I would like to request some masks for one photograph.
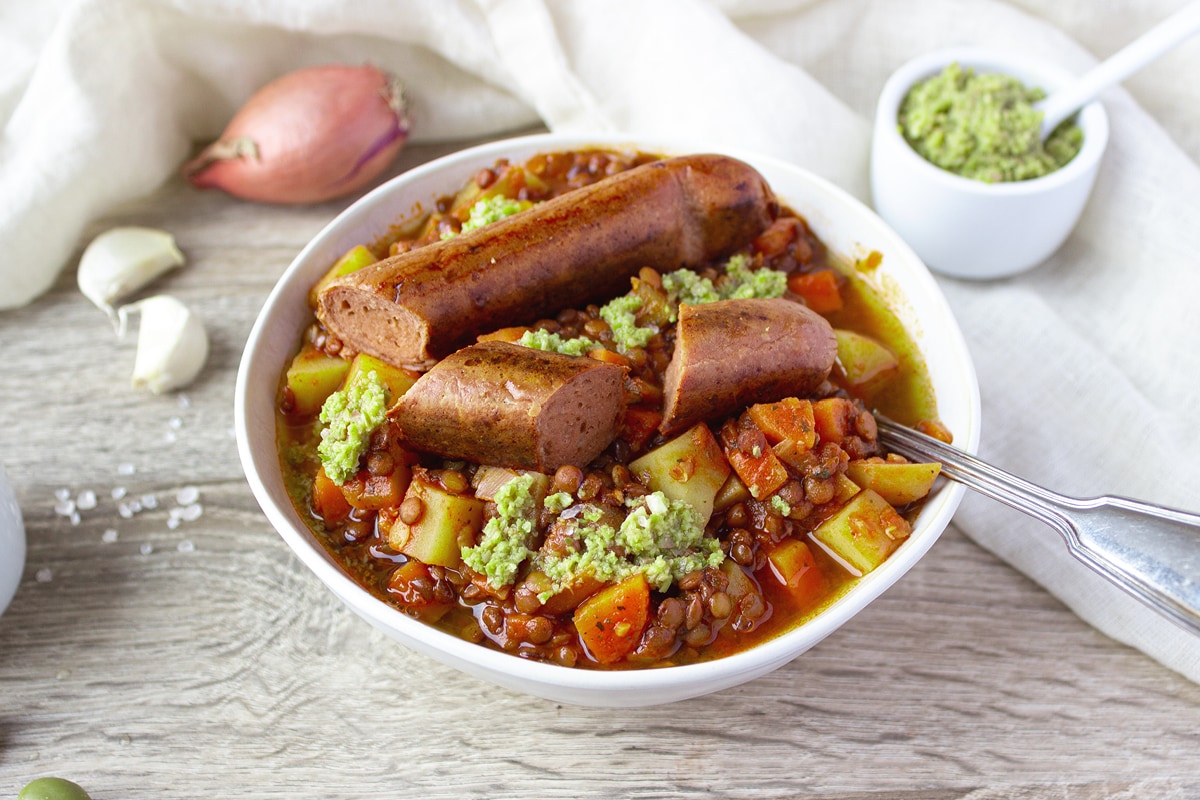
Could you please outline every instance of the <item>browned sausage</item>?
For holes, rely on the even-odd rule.
[[[836,358],[837,345],[833,329],[823,317],[800,303],[781,298],[728,300],[694,306],[680,305],[675,350],[664,377],[664,410],[660,430],[664,433],[675,432],[702,420],[718,419],[751,404],[810,394],[827,378]]]
[[[564,464],[584,467],[614,440],[625,402],[623,388],[625,369],[612,364],[537,350],[509,343],[492,341],[472,345],[448,356],[419,378],[390,412],[400,429],[402,439],[414,449],[485,464],[552,472]]]
[[[603,301],[629,290],[629,280],[643,265],[666,271],[719,258],[748,243],[770,223],[776,205],[765,180],[746,163],[719,155],[697,155],[652,162],[559,196],[507,219],[382,261],[338,280],[320,293],[318,314],[327,328],[346,344],[351,352],[364,351],[397,365],[418,365],[439,358],[474,340],[478,334],[551,316],[565,308]]]

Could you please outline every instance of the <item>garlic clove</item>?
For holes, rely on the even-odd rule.
[[[99,235],[87,246],[80,260],[77,280],[81,292],[99,308],[112,316],[114,303],[134,292],[165,272],[183,264],[185,260],[172,235],[164,231],[145,227],[128,226],[113,228]]]
[[[190,384],[203,368],[209,349],[207,332],[202,322],[189,308],[176,298],[168,295],[156,295],[118,309],[119,333],[123,338],[130,313],[141,313],[132,384],[135,389],[147,389],[157,395]]]

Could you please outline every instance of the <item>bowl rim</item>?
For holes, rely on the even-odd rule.
[[[363,221],[382,202],[423,179],[467,165],[517,153],[524,159],[537,152],[588,147],[630,147],[656,153],[720,152],[770,170],[788,172],[875,223],[873,234],[888,240],[872,243],[919,267],[907,276],[927,301],[938,307],[948,329],[944,331],[966,384],[960,445],[971,451],[978,447],[980,406],[978,382],[965,340],[936,281],[911,248],[866,205],[824,178],[781,160],[724,146],[634,135],[544,133],[506,138],[460,150],[413,167],[372,190],[335,217],[297,255],[272,288],[246,340],[235,384],[235,436],[245,476],[264,514],[295,555],[341,600],[376,627],[394,633],[405,645],[466,672],[533,694],[541,694],[527,684],[543,685],[553,694],[580,693],[579,701],[590,705],[597,696],[606,696],[621,706],[633,695],[662,692],[663,703],[731,687],[767,673],[787,663],[837,629],[910,570],[940,536],[954,514],[966,490],[960,484],[946,483],[922,512],[918,524],[927,535],[910,537],[880,568],[861,578],[859,584],[808,621],[746,650],[710,661],[657,668],[598,670],[535,662],[474,644],[410,617],[371,595],[336,565],[288,503],[286,509],[273,500],[281,486],[269,487],[265,475],[282,484],[276,447],[255,448],[255,424],[263,424],[263,409],[251,406],[252,377],[267,371],[274,385],[287,362],[270,363],[267,345],[274,317],[311,284],[297,285],[297,279],[324,245]],[[270,442],[275,443],[273,401],[266,410]],[[402,214],[411,197],[396,205],[392,218]],[[696,688],[680,694],[680,684]]]
[[[1097,167],[1107,147],[1109,130],[1107,114],[1101,101],[1096,98],[1077,111],[1076,118],[1084,134],[1083,145],[1079,153],[1065,165],[1041,177],[1020,181],[988,183],[956,174],[932,164],[915,151],[901,133],[896,120],[901,103],[908,92],[917,82],[933,76],[954,62],[982,71],[1009,74],[1027,84],[1036,82],[1049,92],[1051,87],[1064,86],[1077,77],[1058,65],[1031,55],[986,47],[962,45],[940,49],[912,58],[890,75],[880,94],[876,110],[875,136],[884,136],[910,170],[921,170],[926,179],[957,192],[985,197],[1022,197],[1051,191],[1084,178]]]

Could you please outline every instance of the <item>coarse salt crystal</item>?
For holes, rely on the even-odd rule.
[[[158,504],[157,497],[153,494],[146,494],[142,496],[140,501],[143,508],[148,509],[152,509],[156,508]]]
[[[54,493],[57,500],[64,501],[69,499],[71,493],[69,489],[65,488],[58,488]]]
[[[81,523],[81,515],[77,512],[72,512],[69,517],[70,523],[71,525],[76,526]]]
[[[77,495],[76,502],[76,507],[81,510],[90,510],[95,508],[97,504],[97,497],[95,492],[91,490],[83,490]]]
[[[182,418],[178,416],[173,416],[169,418],[168,423],[169,427],[177,430],[181,428],[183,424]]]
[[[113,500],[119,500],[125,497],[127,493],[127,489],[123,486],[119,486],[113,488],[110,493]]]
[[[198,488],[194,486],[187,486],[180,489],[176,495],[176,500],[179,505],[186,506],[195,503],[199,498],[200,494]]]
[[[153,545],[149,543],[143,543],[139,548],[139,552],[143,555],[150,555],[153,551]]]
[[[47,583],[51,581],[53,577],[52,570],[48,568],[40,568],[35,574],[35,578],[38,583]]]
[[[132,463],[124,463],[117,466],[117,474],[126,476],[135,474],[136,468]]]
[[[179,394],[177,401],[180,408],[187,408],[191,406],[190,398],[185,394]]]
[[[119,503],[117,509],[119,515],[125,519],[129,519],[133,517],[134,513],[129,504],[125,503]]]
[[[165,433],[163,438],[166,443],[171,444],[175,443],[178,438],[176,434],[173,430],[170,430]]]
[[[76,505],[74,501],[69,499],[64,499],[57,503],[54,508],[55,513],[61,516],[65,516],[69,517],[71,514],[75,513]]]
[[[195,546],[193,542],[189,540],[182,540],[177,547],[178,551],[182,553],[192,552],[195,550]]]
[[[117,541],[119,535],[117,529],[109,528],[104,531],[101,538],[104,543],[113,543]]]
[[[181,518],[186,521],[194,521],[200,517],[203,511],[202,506],[198,503],[193,503],[182,508]]]

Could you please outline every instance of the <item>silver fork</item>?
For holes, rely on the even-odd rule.
[[[881,444],[907,458],[941,462],[943,475],[1037,519],[1057,530],[1064,537],[1070,554],[1191,633],[1200,634],[1200,514],[1169,508],[1123,497],[1076,498],[1053,492],[1002,470],[917,431],[876,414]]]

